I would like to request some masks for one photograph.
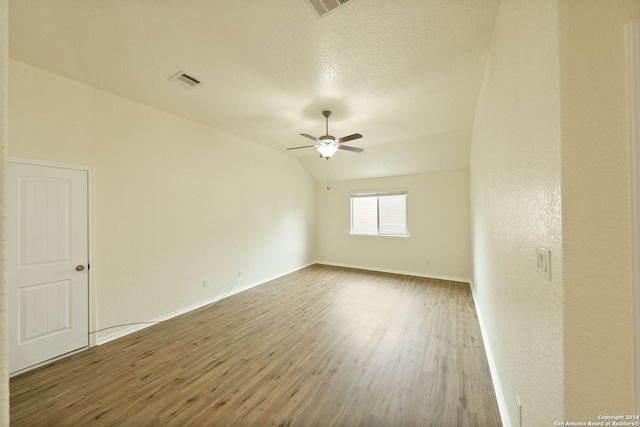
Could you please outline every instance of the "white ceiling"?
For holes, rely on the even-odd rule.
[[[10,57],[46,70],[276,149],[297,157],[316,181],[352,179],[468,168],[470,132],[499,0],[353,0],[319,19],[306,0],[10,0]],[[365,148],[362,154],[340,151],[327,163],[312,148],[290,151],[285,148],[313,143],[298,134],[324,135],[325,125],[322,110],[332,110],[328,133],[340,137],[358,132],[365,137],[346,144]],[[188,90],[167,79],[179,71],[187,72],[203,82],[201,86]]]

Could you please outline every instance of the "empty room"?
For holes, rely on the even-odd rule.
[[[640,425],[640,0],[292,0],[256,1],[0,0],[0,175],[4,190],[0,195],[2,256],[0,260],[0,426],[489,426]]]

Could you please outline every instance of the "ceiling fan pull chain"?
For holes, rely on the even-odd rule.
[[[329,181],[330,181],[329,176],[329,161],[325,162],[326,166],[326,190],[329,191],[331,190],[330,184]],[[329,160],[329,158],[326,159]]]

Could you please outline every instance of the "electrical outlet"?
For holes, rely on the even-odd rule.
[[[540,247],[536,247],[536,271],[546,279],[551,282],[551,253],[549,249],[544,248]]]
[[[203,288],[208,288],[209,286],[209,281],[208,279],[204,279],[202,283]]]

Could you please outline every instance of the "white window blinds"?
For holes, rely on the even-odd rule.
[[[392,196],[386,196],[378,197],[379,234],[384,235],[407,235],[406,216],[406,195],[394,195]]]
[[[407,191],[353,193],[351,196],[351,218],[352,222],[351,233],[355,235],[402,236],[407,236],[406,205],[406,201]]]
[[[356,198],[352,198],[352,234],[376,235],[378,231],[377,198],[375,197],[360,197]]]

